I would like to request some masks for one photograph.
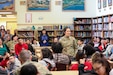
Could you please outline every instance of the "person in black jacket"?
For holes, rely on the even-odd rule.
[[[34,56],[35,52],[31,44],[29,39],[26,39],[26,43],[28,46],[28,51],[29,49]]]
[[[90,42],[84,46],[83,49],[85,53],[87,56],[87,58],[90,58],[91,57],[94,52],[95,54],[96,49],[94,47],[94,43],[92,42]]]

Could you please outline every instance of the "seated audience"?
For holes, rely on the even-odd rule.
[[[0,66],[4,67],[3,68],[7,67],[7,63],[9,60],[10,55],[7,51],[4,56],[2,61],[0,62]]]
[[[44,48],[40,51],[42,51],[42,60],[38,62],[44,65],[50,70],[54,70],[55,66],[55,62],[53,60],[53,56],[51,51],[49,50],[51,49],[45,48]]]
[[[19,38],[18,37],[18,42],[15,46],[15,52],[17,56],[18,58],[18,56],[22,50],[28,50],[28,45],[25,43],[24,43],[23,39]]]
[[[21,62],[13,55],[10,55],[9,59],[7,63],[7,68],[10,75],[13,75],[13,71],[17,69],[21,66]]]
[[[78,50],[83,50],[84,45],[85,47],[84,40],[82,39],[78,39],[77,45],[78,43]]]
[[[56,69],[59,70],[66,70],[66,65],[70,65],[71,63],[71,61],[68,56],[62,53],[63,48],[61,43],[57,42],[52,44],[53,55],[54,61],[56,64]],[[64,66],[63,67],[63,65],[64,65]]]
[[[9,75],[6,69],[0,66],[0,75]]]
[[[21,68],[20,73],[20,75],[38,75],[38,72],[36,66],[32,64],[28,64],[26,65],[25,65]]]
[[[38,41],[34,39],[32,42],[32,44],[33,48],[38,47],[40,47],[40,45]]]
[[[102,53],[108,57],[112,54],[113,44],[113,38],[111,38],[110,41],[110,45],[108,45],[105,51],[105,52]]]
[[[110,38],[106,38],[105,43],[106,43],[105,48],[106,49],[110,44]]]
[[[28,39],[26,39],[26,43],[28,46],[28,51],[29,49],[34,56],[35,52],[32,45],[31,44],[30,40]]]
[[[19,55],[19,59],[20,59],[22,65],[20,65],[22,66],[18,68],[17,70],[13,71],[14,75],[19,75],[20,73],[20,71],[21,67],[23,66],[31,63],[31,64],[35,65],[40,75],[44,75],[51,74],[47,68],[43,65],[37,62],[31,61],[32,57],[31,52],[28,50],[22,50]]]
[[[55,63],[70,64],[71,61],[70,60],[68,56],[62,53],[63,48],[61,43],[57,42],[52,44],[53,56]]]
[[[55,43],[59,41],[58,38],[59,37],[54,37],[53,39],[53,43]]]
[[[81,63],[79,66],[79,75],[83,75],[85,73],[89,73],[97,75],[109,75],[110,70],[111,70],[109,62],[105,59],[104,55],[100,54],[102,53],[97,52],[93,54],[92,58],[92,62],[93,70],[89,71],[85,71],[83,70],[84,68],[84,64],[85,60],[84,59],[80,59],[80,63]],[[98,57],[98,58],[97,59],[97,57]]]
[[[7,35],[8,37],[11,41],[12,35],[13,34],[11,34],[9,29],[8,28],[4,37],[4,41],[5,40],[7,39]]]
[[[4,56],[8,49],[7,48],[5,44],[4,45],[1,37],[0,40],[0,62],[2,60]]]
[[[70,68],[70,70],[78,70],[78,67],[80,63],[80,59],[84,59],[85,60],[84,65],[84,70],[92,70],[92,63],[86,59],[86,56],[83,51],[79,50],[78,51],[76,55],[76,59],[77,63],[72,65]]]
[[[18,36],[17,35],[13,35],[12,38],[12,40],[7,43],[6,44],[9,49],[11,54],[14,54],[15,52],[15,46],[18,42]]]
[[[106,43],[105,38],[102,38],[101,41],[100,46],[99,44],[98,48],[100,52],[104,52],[105,50]]]
[[[94,52],[95,54],[96,49],[94,47],[94,43],[93,42],[89,42],[89,43],[85,45],[83,49],[88,59],[89,58],[91,57]]]

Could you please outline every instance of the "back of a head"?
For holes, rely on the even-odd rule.
[[[105,58],[103,54],[98,52],[96,52],[92,55],[91,59],[92,57],[92,62],[96,61],[94,60],[101,58],[99,59],[104,58]]]
[[[37,75],[38,73],[38,71],[35,65],[31,64],[27,64],[23,66],[20,71],[20,75]]]
[[[19,57],[20,61],[24,63],[25,62],[29,60],[31,60],[31,52],[28,50],[22,50],[19,55]]]
[[[82,59],[86,57],[85,53],[81,50],[78,50],[77,54],[76,55],[76,61],[80,61],[78,60]]]
[[[51,45],[52,47],[53,52],[56,53],[62,53],[63,46],[62,45],[60,42],[56,42]]]
[[[53,59],[53,57],[52,53],[49,48],[44,48],[40,51],[42,51],[42,55],[44,59],[45,58]]]

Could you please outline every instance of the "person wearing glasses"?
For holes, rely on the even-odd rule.
[[[101,53],[97,52],[95,52],[92,56],[92,62],[93,70],[89,71],[84,71],[84,65],[82,64],[86,61],[84,59],[80,59],[80,60],[81,65],[79,65],[79,75],[83,75],[85,73],[90,73],[96,75],[109,75],[111,69],[110,66],[109,62],[108,62],[106,58],[105,60],[105,58]],[[97,57],[98,57],[98,58],[97,59]]]

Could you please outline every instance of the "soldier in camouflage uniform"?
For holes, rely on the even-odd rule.
[[[63,48],[63,53],[69,56],[71,59],[72,60],[75,58],[77,50],[77,42],[75,38],[71,36],[71,32],[70,28],[66,27],[65,29],[64,27],[64,36],[60,38],[59,42],[62,44]]]

